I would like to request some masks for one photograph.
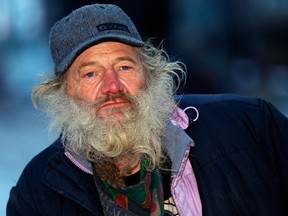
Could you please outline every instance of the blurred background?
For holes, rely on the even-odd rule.
[[[15,184],[23,168],[34,155],[47,146],[56,138],[58,134],[48,134],[47,127],[48,121],[46,116],[34,110],[30,98],[32,88],[39,80],[39,75],[44,73],[53,71],[48,42],[49,31],[55,22],[77,8],[85,4],[96,3],[113,3],[118,5],[126,11],[134,21],[144,39],[152,37],[159,43],[164,39],[164,46],[173,59],[178,59],[187,64],[188,79],[185,87],[180,89],[179,93],[197,93],[201,94],[220,93],[235,93],[250,96],[263,98],[271,102],[282,112],[288,116],[288,1],[284,0],[252,0],[233,1],[229,0],[121,0],[116,1],[46,0],[0,0],[0,141],[1,145],[0,160],[0,215],[5,215],[5,208],[10,188]]]

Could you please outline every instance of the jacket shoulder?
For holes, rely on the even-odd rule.
[[[55,141],[49,146],[45,149],[32,158],[30,162],[27,165],[25,169],[28,169],[33,168],[34,170],[38,170],[39,167],[39,171],[43,170],[40,168],[46,165],[45,164],[49,163],[49,159],[54,155],[60,153],[60,154],[64,152],[64,148],[61,142],[60,138]]]
[[[35,156],[31,160],[25,167],[21,174],[19,179],[17,182],[16,186],[11,189],[10,195],[7,206],[7,211],[14,211],[24,209],[29,209],[29,206],[32,202],[33,198],[32,198],[35,194],[40,193],[43,189],[42,185],[43,179],[44,174],[49,163],[49,159],[59,152],[64,151],[61,143],[60,138],[53,143],[45,149]],[[33,200],[41,201],[37,197]],[[26,203],[23,205],[21,204]]]
[[[185,131],[195,141],[195,146],[190,149],[189,157],[196,177],[200,195],[203,206],[203,214],[208,215],[232,215],[240,211],[245,215],[287,215],[287,196],[288,192],[287,181],[288,177],[287,173],[288,167],[287,159],[288,151],[288,119],[270,103],[260,98],[254,98],[230,94],[219,94],[217,95],[179,95],[177,98],[180,107],[184,109],[190,106],[198,110],[199,114],[197,121],[193,121]],[[194,109],[184,111],[193,118],[193,113]],[[256,205],[264,208],[255,208]],[[263,194],[263,191],[268,192]]]

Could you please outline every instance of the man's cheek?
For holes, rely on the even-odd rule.
[[[81,99],[85,101],[90,103],[95,101],[94,100],[96,99],[96,95],[95,91],[91,85],[85,84],[81,84],[83,85],[76,86],[74,93],[75,96],[79,99]]]

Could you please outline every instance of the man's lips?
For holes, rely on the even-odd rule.
[[[106,108],[110,108],[122,106],[129,104],[129,102],[127,101],[109,101],[107,102],[106,102],[100,105],[99,108],[99,109]]]

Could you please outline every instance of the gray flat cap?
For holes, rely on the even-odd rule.
[[[108,41],[116,41],[138,47],[142,46],[144,43],[134,24],[130,18],[122,9],[115,5],[107,4],[95,4],[82,7],[74,11],[56,23],[52,28],[50,34],[50,47],[51,53],[54,63],[54,69],[55,75],[59,75],[67,70],[79,54],[80,54],[86,49],[101,42]]]

